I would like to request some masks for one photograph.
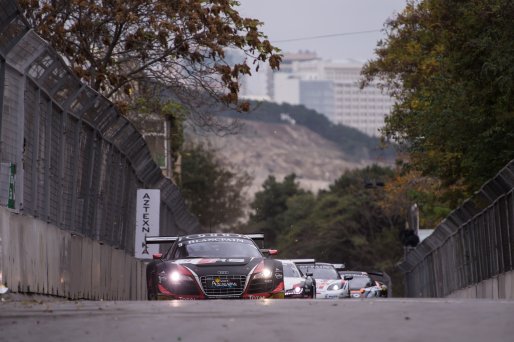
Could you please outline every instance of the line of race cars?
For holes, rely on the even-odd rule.
[[[313,259],[294,259],[290,260],[270,258],[279,252],[272,249],[259,248],[256,242],[264,239],[264,234],[252,234],[246,235],[226,233],[208,233],[174,237],[145,237],[146,244],[172,244],[166,252],[154,254],[146,269],[148,300],[169,299],[226,299],[233,298],[250,299],[273,298],[366,298],[387,296],[387,286],[371,279],[368,273],[344,271],[342,265],[317,262]]]

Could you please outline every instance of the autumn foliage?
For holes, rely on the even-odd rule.
[[[108,98],[118,101],[129,98],[146,81],[158,82],[173,90],[178,101],[195,109],[206,103],[195,103],[193,99],[209,99],[244,110],[249,104],[239,101],[239,78],[255,71],[265,62],[273,69],[277,69],[281,60],[279,52],[259,29],[262,23],[255,19],[242,17],[237,10],[238,2],[231,0],[64,0],[20,0],[20,5],[29,21],[38,33],[49,42],[64,58],[74,72],[85,82]],[[243,56],[240,61],[230,62],[226,54],[231,48]]]

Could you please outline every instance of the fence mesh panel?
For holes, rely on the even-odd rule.
[[[514,244],[514,159],[498,173],[495,177],[490,180],[471,198],[453,212],[436,228],[435,232],[415,248],[407,252],[405,258],[399,265],[401,270],[405,273],[407,296],[414,297],[444,297],[455,291],[481,282],[513,270],[514,260],[512,251]],[[451,222],[456,223],[454,228],[449,228]]]
[[[201,228],[196,218],[189,213],[177,187],[163,175],[153,160],[146,144],[134,125],[121,115],[111,102],[80,82],[54,50],[31,30],[26,21],[21,15],[15,0],[0,0],[0,170],[0,205],[6,206],[9,183],[9,165],[16,164],[16,187],[15,209],[22,214],[29,214],[63,228],[126,250],[130,253],[134,251],[136,192],[138,188],[161,189],[161,234],[181,234],[199,232]]]

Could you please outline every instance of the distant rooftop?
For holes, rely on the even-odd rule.
[[[340,64],[345,64],[360,65],[362,66],[365,62],[365,61],[353,59],[352,58],[349,58],[345,59],[327,60],[325,61],[329,63]]]
[[[285,52],[284,55],[283,59],[283,63],[290,63],[296,61],[306,61],[320,59],[317,55],[315,51],[304,50],[300,50],[297,52]]]

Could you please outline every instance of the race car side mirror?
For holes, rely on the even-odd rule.
[[[347,281],[348,280],[352,280],[353,278],[353,276],[349,275],[344,275],[344,278],[343,279]]]
[[[154,260],[158,260],[162,258],[162,253],[155,253],[154,255],[153,253],[153,258]]]
[[[276,255],[280,252],[278,250],[272,249],[260,249],[260,252],[266,255],[271,255],[269,256]]]

